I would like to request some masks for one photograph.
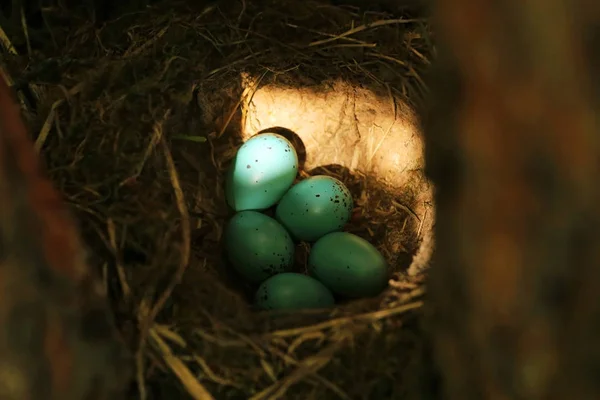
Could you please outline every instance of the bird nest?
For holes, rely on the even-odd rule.
[[[432,189],[424,174],[423,146],[415,109],[426,90],[421,77],[432,51],[426,21],[409,10],[372,11],[322,2],[258,1],[237,3],[224,7],[196,3],[156,6],[111,21],[100,27],[62,15],[60,10],[49,11],[44,25],[35,29],[9,31],[2,42],[13,52],[4,65],[18,92],[50,176],[79,219],[94,265],[102,272],[121,332],[136,356],[137,376],[135,391],[145,398],[237,398],[241,399],[308,398],[372,399],[403,398],[410,389],[410,373],[420,341],[419,324],[423,277],[433,245],[431,234],[434,221]],[[290,138],[300,157],[300,178],[321,174],[337,177],[349,187],[356,205],[346,230],[365,238],[379,249],[390,266],[390,285],[379,297],[342,303],[331,309],[280,314],[258,313],[250,308],[251,295],[227,271],[222,252],[223,227],[232,214],[226,203],[223,188],[225,172],[241,143],[257,132],[275,132]],[[296,269],[304,270],[309,245],[298,245]]]

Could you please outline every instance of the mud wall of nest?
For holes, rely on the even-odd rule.
[[[361,215],[387,230],[379,245],[386,247],[387,260],[399,270],[406,270],[406,261],[393,258],[401,253],[413,256],[425,236],[431,232],[433,217],[432,187],[424,174],[425,165],[423,139],[415,112],[401,97],[359,85],[355,85],[339,80],[317,86],[302,88],[285,87],[274,83],[257,88],[256,92],[244,99],[242,110],[241,135],[243,140],[248,139],[254,132],[277,131],[280,127],[293,132],[297,148],[302,149],[303,169],[307,171],[323,169],[329,166],[346,173],[341,176],[347,180],[349,175],[364,182],[353,194],[363,211]],[[404,218],[389,218],[397,214],[398,208],[410,215],[410,223]],[[242,80],[246,87],[257,86],[249,77]],[[387,219],[387,224],[382,224],[380,218]]]
[[[317,175],[327,175],[337,177],[350,188],[356,205],[353,218],[345,230],[357,234],[373,243],[384,255],[389,264],[391,277],[402,280],[404,275],[418,276],[427,268],[433,247],[432,230],[434,219],[433,194],[432,187],[424,175],[424,149],[416,115],[403,98],[366,86],[336,80],[311,85],[293,86],[266,79],[261,82],[248,74],[241,74],[241,98],[239,89],[232,97],[226,88],[199,98],[205,126],[214,126],[211,158],[217,171],[214,199],[222,210],[222,215],[227,215],[226,204],[222,187],[225,173],[241,143],[256,134],[270,132],[282,135],[291,141],[299,155],[299,178]],[[215,99],[229,98],[232,113],[221,119],[216,116]],[[306,265],[306,252],[300,251],[298,263]],[[217,269],[227,269],[224,265],[217,263]],[[227,287],[235,288],[235,283]]]
[[[272,398],[276,395],[350,398],[405,395],[408,387],[404,377],[420,339],[416,322],[420,314],[423,276],[433,247],[434,210],[431,186],[424,176],[423,144],[414,108],[426,91],[420,75],[427,68],[430,45],[427,22],[408,8],[368,11],[355,6],[338,6],[325,2],[259,1],[227,4],[170,4],[127,15],[100,25],[49,13],[48,22],[54,25],[52,40],[44,43],[43,28],[29,32],[37,51],[34,62],[25,55],[12,55],[5,66],[16,83],[28,88],[20,92],[26,113],[53,180],[77,215],[94,264],[102,271],[122,332],[139,361],[140,390],[160,398],[161,393],[212,393],[215,398]],[[224,172],[242,141],[263,130],[290,135],[303,160],[301,177],[322,173],[336,176],[348,184],[357,205],[349,230],[373,242],[390,262],[391,286],[378,298],[354,302],[336,309],[274,317],[249,311],[247,298],[224,269],[221,240],[224,225],[232,213],[226,205],[223,190]],[[26,53],[22,31],[13,31],[18,52]]]

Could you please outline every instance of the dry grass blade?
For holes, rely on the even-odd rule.
[[[189,394],[194,400],[214,400],[213,396],[209,393],[182,361],[174,355],[168,345],[162,340],[157,332],[152,328],[150,332],[150,337],[153,343],[160,353],[164,361],[178,378]]]
[[[174,275],[170,283],[156,302],[148,317],[148,321],[153,321],[164,305],[174,289],[181,281],[189,264],[191,249],[191,226],[189,213],[174,161],[165,139],[162,138],[161,143],[166,161],[177,204],[181,219],[181,229],[182,237],[180,266]]]
[[[16,48],[15,48],[3,29],[0,26],[0,43],[6,52],[7,52],[14,55],[18,54]]]
[[[331,391],[337,395],[337,397],[343,400],[350,400],[351,398],[337,385],[327,379],[316,373],[313,373],[311,378]],[[299,361],[289,355],[290,354],[283,353],[277,348],[274,345],[268,348],[272,352],[270,353],[277,355],[283,359],[288,364],[298,367],[301,363]],[[273,382],[277,382],[277,380],[273,374],[271,374]],[[293,349],[289,348],[288,353]]]
[[[390,20],[382,20],[373,22],[373,23],[361,25],[353,28],[347,31],[330,38],[316,41],[312,42],[308,45],[309,47],[318,46],[338,40],[343,39],[347,37],[366,30],[384,26],[388,25],[405,24],[409,24],[422,21],[418,19],[392,19]]]
[[[1,26],[0,29],[0,44],[5,52],[12,55],[18,55],[17,51]],[[8,86],[13,86],[13,81],[9,73],[5,70],[4,65],[0,65],[0,73],[5,80]],[[41,97],[40,90],[36,85],[30,84],[30,87],[35,100],[39,101]],[[27,110],[27,104],[23,95],[20,91],[17,95],[19,99],[21,106],[23,110]]]
[[[32,50],[31,43],[28,26],[27,24],[25,12],[25,9],[23,6],[19,7],[20,19],[21,25],[25,39],[29,56],[33,55],[32,54]]]
[[[394,200],[392,202],[394,206],[399,208],[407,212],[414,217],[417,221],[421,221],[421,218],[409,207]]]
[[[73,96],[82,91],[85,86],[85,82],[81,82],[66,92],[66,98],[57,100],[53,103],[47,116],[46,117],[43,125],[34,144],[35,151],[39,153],[44,145],[52,128],[52,124],[54,123],[57,109],[61,105],[67,100],[65,99]]]
[[[258,79],[257,81],[247,87],[241,95],[239,100],[229,114],[223,126],[217,135],[217,138],[220,138],[224,133],[234,117],[243,104],[249,102],[265,76],[267,72],[264,72]],[[242,114],[245,114],[245,110],[242,108]],[[244,116],[242,116],[242,121],[244,120]]]
[[[168,118],[171,112],[170,108],[164,114],[162,120],[156,122],[153,126],[152,135],[150,140],[141,159],[130,176],[123,180],[120,184],[120,186],[126,185],[136,180],[141,174],[148,159],[152,154],[156,146],[160,143],[163,138],[163,129],[164,123]]]
[[[144,316],[141,325],[140,349],[138,351],[138,376],[143,376],[143,364],[142,357],[146,342],[146,337],[151,325],[160,311],[164,306],[176,286],[180,283],[183,276],[188,265],[191,251],[191,227],[189,213],[174,161],[167,143],[161,134],[161,143],[171,182],[175,196],[177,205],[181,218],[181,230],[182,234],[181,257],[179,268],[175,272],[169,284],[160,296],[156,302]],[[145,397],[145,389],[140,385],[140,396]],[[138,377],[139,384],[142,385],[141,381]]]
[[[418,301],[392,308],[369,313],[361,314],[349,317],[337,318],[331,319],[325,322],[305,327],[274,331],[268,334],[267,337],[292,337],[312,332],[319,331],[337,326],[358,322],[372,322],[381,319],[390,317],[420,308],[425,304],[421,301]]]
[[[131,57],[142,54],[142,53],[150,48],[158,41],[164,36],[168,29],[168,27],[164,27],[153,37],[137,47],[133,46],[126,51],[123,57]]]
[[[251,397],[249,400],[261,400],[270,399],[274,400],[282,398],[286,393],[290,387],[297,383],[307,376],[315,373],[324,367],[330,362],[333,355],[340,346],[342,346],[343,342],[338,342],[325,348],[315,355],[301,361],[293,372],[283,379],[279,381],[257,394]]]
[[[107,223],[108,236],[110,245],[115,257],[117,273],[125,301],[129,303],[131,295],[131,290],[129,285],[127,281],[126,274],[119,256],[119,249],[117,245],[117,237],[115,224],[113,220],[109,219]]]

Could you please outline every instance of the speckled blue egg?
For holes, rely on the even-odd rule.
[[[258,308],[265,310],[284,310],[325,308],[334,305],[334,298],[330,290],[321,283],[312,277],[296,273],[283,273],[274,276],[263,282],[257,291],[255,297],[255,302]]]
[[[296,240],[314,241],[328,233],[341,230],[351,218],[353,207],[353,202],[351,194],[347,187],[338,179],[322,175],[318,175],[306,179],[293,186],[282,198],[276,209],[276,217]]]
[[[236,211],[251,210],[263,210],[275,205],[292,185],[298,172],[298,157],[295,149],[291,143],[281,135],[270,133],[254,135],[239,148],[227,174],[225,185],[226,198],[229,206]]]
[[[324,236],[313,245],[308,260],[308,267],[310,275],[321,282],[334,293],[349,298],[373,297],[382,292],[388,284],[388,269],[387,264],[383,256],[371,243],[356,235],[345,232],[334,232]]]
[[[289,234],[275,219],[255,211],[243,211],[235,214],[229,222],[225,230],[224,241],[227,257],[234,269],[245,279],[249,282],[257,284],[278,273],[289,271],[293,265],[295,246]]]

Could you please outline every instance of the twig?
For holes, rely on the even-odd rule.
[[[148,159],[156,147],[163,137],[163,127],[165,120],[170,116],[171,111],[170,109],[166,111],[161,120],[154,123],[153,128],[151,139],[140,161],[136,166],[133,171],[131,175],[122,181],[118,186],[121,187],[126,185],[132,182],[138,178],[142,173],[146,163]]]
[[[185,199],[173,158],[165,139],[161,132],[160,141],[162,147],[176,200],[177,207],[181,217],[181,229],[182,233],[181,256],[180,264],[169,284],[155,303],[148,311],[144,316],[140,322],[140,342],[137,354],[138,380],[138,385],[140,393],[140,397],[144,400],[145,390],[143,382],[143,371],[144,367],[143,358],[144,351],[148,334],[151,330],[151,326],[159,312],[164,306],[176,286],[180,283],[189,263],[191,251],[191,226],[189,214]],[[158,129],[162,131],[162,126]]]
[[[158,313],[164,306],[174,289],[181,281],[189,264],[191,252],[191,226],[189,213],[174,161],[166,141],[163,136],[161,143],[174,192],[177,206],[181,219],[182,242],[181,247],[181,259],[179,267],[173,277],[173,278],[153,307],[148,317],[148,321],[153,321]]]
[[[392,199],[392,204],[396,207],[397,207],[407,212],[413,216],[417,221],[421,221],[421,219],[412,209],[405,205],[398,202],[399,201],[393,200]]]
[[[5,51],[10,54],[14,55],[18,55],[17,51],[4,31],[0,26],[0,43]],[[37,103],[41,96],[40,90],[37,86],[33,84],[29,84],[32,93]],[[6,81],[8,85],[12,87],[14,83],[9,74],[0,67],[0,72]],[[26,102],[24,97],[22,93],[18,92],[17,95],[23,109],[26,110]]]
[[[65,102],[67,98],[63,98],[58,100],[53,103],[35,142],[34,147],[38,154],[46,141],[49,134],[51,130],[52,125],[55,120],[56,111],[60,105],[61,105]],[[81,82],[66,92],[67,97],[73,96],[81,91],[85,83]]]
[[[304,27],[294,24],[290,23],[286,23],[287,26],[297,29],[300,29],[323,36],[327,36],[333,38],[337,38],[337,35],[324,32]],[[344,38],[348,41],[355,42],[358,44],[363,44],[370,45],[370,44],[360,40],[352,38]],[[371,45],[376,46],[376,43]]]
[[[245,88],[236,105],[229,114],[227,119],[217,135],[217,138],[220,138],[224,133],[227,128],[231,122],[235,114],[242,104],[247,98],[251,98],[259,87],[260,83],[266,74],[265,71],[257,80],[254,84],[254,81],[252,84]]]
[[[417,238],[421,237],[422,229],[428,213],[428,208],[426,208],[424,213],[423,218],[422,218],[418,228],[417,234]]]
[[[150,331],[150,336],[155,346],[160,352],[165,362],[177,377],[194,400],[215,400],[212,396],[198,380],[185,364],[178,358],[174,355],[168,345],[161,338],[157,332],[152,328]]]
[[[408,65],[406,62],[398,59],[397,58],[375,52],[369,52],[365,55],[371,56],[395,63],[403,67],[407,67]]]
[[[257,79],[253,79],[248,76],[243,77],[242,81],[246,86],[240,99],[243,101],[243,105],[241,105],[241,124],[243,131],[245,131],[248,123],[247,122],[249,110],[252,103],[253,98],[261,82],[266,74],[266,72],[262,72],[264,73]]]
[[[419,308],[423,306],[423,301],[417,301],[411,303],[388,309],[381,310],[376,312],[361,314],[350,317],[344,317],[332,319],[321,323],[309,326],[276,331],[270,333],[265,336],[269,337],[288,337],[295,336],[309,332],[330,328],[339,325],[347,324],[360,321],[370,322],[381,319],[387,318]]]
[[[125,58],[138,55],[142,53],[146,49],[154,44],[164,36],[168,29],[168,26],[162,28],[159,32],[150,39],[142,44],[138,47],[131,46],[124,54],[123,57]]]
[[[369,24],[365,24],[351,29],[334,37],[317,41],[312,42],[307,46],[310,47],[318,46],[320,45],[342,39],[357,33],[368,29],[375,28],[388,25],[403,24],[413,23],[418,22],[423,20],[421,19],[391,19],[389,20],[382,20],[374,22]]]
[[[5,50],[6,51],[10,54],[17,55],[18,53],[16,49],[12,44],[10,40],[3,29],[0,26],[0,42]]]
[[[127,281],[124,269],[120,259],[118,245],[117,247],[116,230],[115,225],[113,220],[109,218],[107,222],[107,227],[109,239],[110,247],[112,248],[116,262],[117,273],[123,294],[126,301],[129,300],[131,294],[131,290]]]
[[[27,23],[25,14],[25,10],[23,6],[21,6],[19,11],[21,16],[20,20],[27,47],[28,54],[31,58],[32,54],[32,50]]]
[[[270,386],[256,395],[252,396],[249,400],[265,400],[263,399],[275,400],[283,397],[290,387],[302,380],[306,376],[314,374],[328,364],[331,360],[333,355],[344,343],[343,339],[325,348],[315,355],[307,358],[301,361],[296,369],[290,374],[284,378]]]
[[[326,387],[337,395],[340,399],[345,400],[350,400],[350,397],[337,385],[318,374],[314,372],[311,378],[318,383],[319,383]],[[295,366],[299,366],[300,362],[290,355],[282,352],[274,346],[269,346],[269,351],[283,359],[287,363]]]

